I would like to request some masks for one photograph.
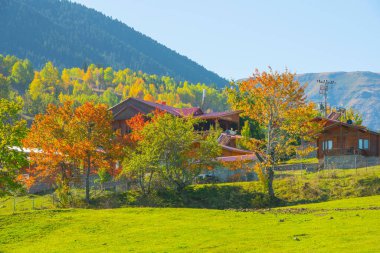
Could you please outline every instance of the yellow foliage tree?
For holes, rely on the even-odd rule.
[[[227,90],[229,97],[228,99],[234,109],[244,110],[242,114],[254,120],[266,129],[266,138],[260,142],[255,141],[250,148],[260,153],[263,159],[261,164],[255,166],[256,170],[264,183],[270,197],[274,200],[275,194],[273,189],[274,167],[284,155],[288,155],[294,153],[299,144],[300,140],[310,141],[313,137],[315,132],[319,129],[318,123],[311,121],[317,114],[314,108],[314,104],[306,101],[305,88],[307,88],[294,79],[295,75],[287,70],[283,73],[276,72],[271,69],[267,72],[259,72],[257,69],[252,77],[245,81],[231,84],[231,87]]]

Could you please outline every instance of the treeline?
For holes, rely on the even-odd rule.
[[[23,114],[32,117],[37,114],[44,113],[48,104],[62,104],[66,101],[73,101],[77,106],[89,102],[106,104],[110,107],[129,97],[136,97],[150,101],[165,102],[169,105],[177,107],[186,107],[201,106],[203,90],[206,90],[206,99],[203,107],[203,111],[220,111],[228,109],[226,94],[215,88],[202,83],[194,84],[186,81],[182,82],[175,81],[172,77],[153,75],[141,72],[135,72],[128,68],[116,70],[110,67],[103,68],[92,64],[83,68],[65,68],[61,71],[51,62],[47,62],[41,70],[34,69],[30,61],[26,59],[20,59],[14,56],[6,56],[0,55],[0,84],[1,90],[0,97],[13,99],[18,96],[22,96],[24,103]]]

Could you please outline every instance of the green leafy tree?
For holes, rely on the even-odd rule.
[[[23,61],[18,61],[13,65],[11,74],[11,78],[12,82],[16,89],[23,93],[27,88],[30,83],[33,79],[33,75],[34,75],[32,66],[29,60],[25,60]]]
[[[107,67],[104,71],[104,80],[107,85],[113,84],[112,83],[112,82],[114,78],[114,72],[112,68],[111,67]]]
[[[194,125],[198,123],[197,119],[189,118],[180,118],[169,114],[165,114],[153,119],[151,123],[147,124],[142,131],[142,139],[139,143],[139,155],[134,162],[138,162],[140,157],[146,168],[157,170],[164,182],[171,188],[175,190],[179,193],[188,185],[192,183],[196,176],[203,170],[208,169],[215,165],[215,158],[220,154],[221,149],[217,142],[217,136],[221,133],[217,130],[211,131],[207,137],[201,135],[194,130]]]
[[[59,85],[60,81],[60,74],[58,69],[54,66],[52,62],[51,63],[50,61],[46,63],[44,67],[40,72],[41,79],[44,85],[48,88],[49,92],[54,93],[55,93],[58,85]]]
[[[16,101],[12,101],[4,99],[0,99],[0,195],[6,194],[16,190],[21,185],[17,182],[16,177],[20,169],[27,165],[27,160],[25,155],[22,151],[22,139],[27,135],[27,130],[26,121],[20,119],[19,114],[21,111],[23,104],[20,98]]]
[[[0,98],[9,98],[10,92],[10,83],[7,77],[0,73]]]
[[[112,88],[108,88],[102,95],[102,101],[107,104],[107,105],[112,106],[116,105],[119,101],[119,99],[117,95],[113,92]]]

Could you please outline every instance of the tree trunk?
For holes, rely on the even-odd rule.
[[[272,166],[268,168],[267,169],[267,186],[268,194],[271,200],[275,199],[275,195],[273,187],[274,174],[274,170]]]
[[[87,162],[88,163],[87,166],[85,182],[86,186],[86,194],[85,199],[87,204],[91,203],[90,202],[90,173],[91,163],[91,159],[90,155],[88,155]]]

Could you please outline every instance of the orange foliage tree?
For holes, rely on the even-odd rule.
[[[86,103],[76,109],[74,116],[71,122],[73,134],[75,141],[74,143],[75,157],[82,162],[82,164],[85,169],[85,174],[86,202],[89,203],[90,199],[90,174],[95,172],[100,168],[108,167],[111,156],[107,155],[112,153],[115,146],[111,145],[114,138],[114,132],[112,128],[112,114],[107,110],[107,106],[102,104]]]
[[[259,72],[257,69],[252,77],[245,81],[231,84],[231,87],[227,90],[229,97],[229,101],[234,109],[244,110],[242,114],[258,122],[266,131],[266,139],[260,142],[256,141],[250,148],[260,153],[263,159],[262,163],[256,164],[255,169],[259,176],[262,180],[271,198],[274,199],[275,195],[273,190],[274,166],[285,156],[294,153],[298,146],[301,140],[309,141],[313,139],[313,133],[317,132],[319,128],[318,123],[311,121],[317,114],[314,104],[306,101],[305,90],[306,86],[302,86],[299,82],[295,80],[295,74],[287,71],[281,73],[271,70],[268,72]]]
[[[24,147],[31,149],[30,155],[31,167],[28,171],[30,175],[29,179],[27,183],[30,187],[35,181],[48,181],[56,183],[59,189],[66,193],[68,192],[70,182],[75,179],[75,160],[72,159],[73,143],[70,132],[71,132],[68,122],[74,117],[74,109],[71,103],[67,102],[61,108],[54,105],[49,105],[45,115],[37,115],[29,133],[23,142]]]
[[[24,146],[31,149],[30,157],[32,166],[29,172],[31,181],[40,180],[49,180],[57,183],[59,189],[63,189],[63,193],[68,193],[70,183],[84,174],[86,186],[86,202],[90,201],[89,184],[90,174],[95,172],[100,168],[111,168],[112,160],[118,159],[113,152],[119,148],[118,143],[115,143],[115,137],[111,124],[112,116],[105,105],[95,105],[92,103],[87,103],[77,108],[74,107],[72,102],[67,102],[61,107],[50,104],[45,115],[37,115],[28,136],[24,141]]]

